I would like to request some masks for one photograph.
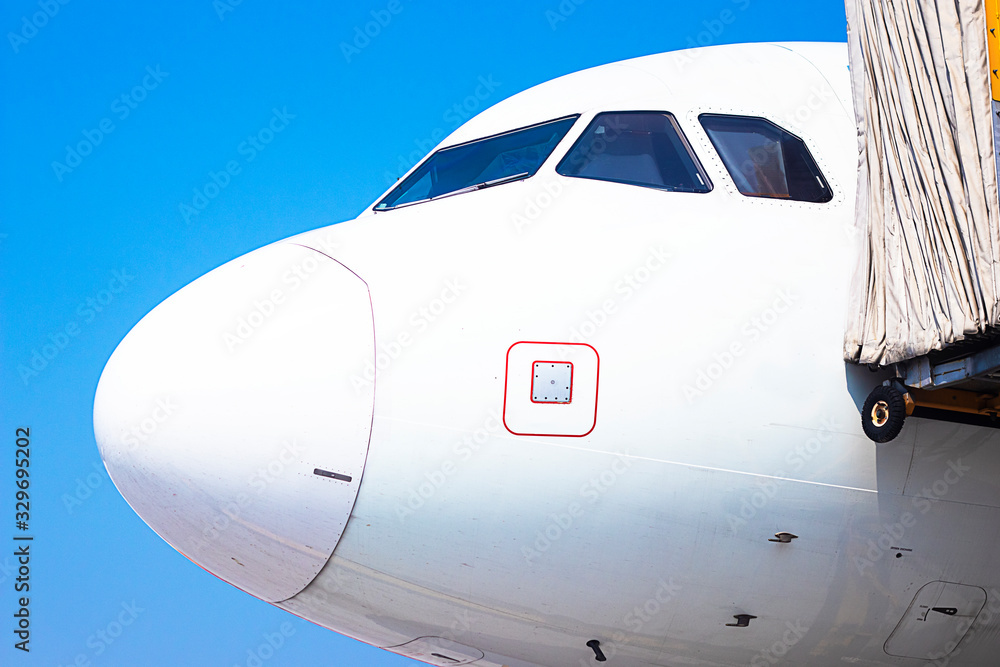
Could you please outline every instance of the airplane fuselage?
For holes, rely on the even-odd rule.
[[[991,555],[1000,547],[999,437],[991,430],[912,418],[896,440],[878,447],[863,435],[858,415],[861,400],[886,376],[844,363],[841,354],[851,275],[862,234],[854,220],[857,142],[844,46],[799,44],[720,47],[653,56],[571,75],[519,94],[476,117],[443,142],[447,146],[577,114],[579,118],[532,177],[361,216],[254,252],[219,270],[235,272],[267,254],[268,277],[230,300],[208,299],[198,313],[224,311],[206,339],[227,373],[279,337],[282,314],[338,289],[336,311],[300,319],[319,327],[286,360],[276,355],[266,368],[319,368],[298,386],[249,374],[239,384],[276,397],[212,413],[210,398],[236,395],[230,384],[184,401],[182,375],[158,385],[143,365],[120,384],[134,397],[128,409],[102,407],[116,389],[100,389],[94,424],[110,474],[137,511],[177,549],[226,580],[297,615],[366,642],[437,664],[528,665],[595,664],[594,639],[610,665],[916,664],[941,658],[953,665],[987,665],[995,653],[1000,580]],[[707,191],[675,191],[559,174],[556,166],[598,113],[633,111],[671,113],[708,179]],[[802,139],[830,186],[831,200],[815,202],[742,195],[699,119],[704,113],[765,119]],[[216,423],[211,452],[185,452],[221,475],[250,451],[260,457],[217,487],[151,448],[122,446],[119,434],[163,394],[181,394],[179,416],[150,438],[169,448],[196,424]],[[573,363],[573,400],[532,395],[529,363]],[[253,428],[226,439],[231,419],[243,425],[269,416],[280,424],[254,445]],[[279,406],[303,387],[318,387],[308,411]],[[180,318],[199,281],[167,302]],[[300,538],[333,505],[313,544]],[[323,397],[329,369],[336,370],[335,404]],[[351,331],[327,344],[323,327]],[[151,477],[165,488],[134,490]],[[921,610],[929,600],[954,614]],[[325,446],[327,425],[342,439]],[[132,342],[130,355],[156,346]],[[153,510],[166,488],[175,496]]]

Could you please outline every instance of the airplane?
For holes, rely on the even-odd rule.
[[[877,445],[865,435],[859,415],[866,397],[892,374],[844,362],[841,351],[852,271],[862,232],[855,225],[857,137],[845,44],[762,43],[699,48],[636,58],[563,76],[505,99],[462,125],[355,219],[295,236],[237,257],[176,292],[135,324],[108,361],[95,395],[94,433],[108,473],[127,502],[170,546],[207,571],[255,597],[341,634],[432,665],[527,666],[584,665],[644,666],[993,664],[1000,646],[1000,573],[997,569],[1000,447],[994,428],[911,417],[894,439]]]

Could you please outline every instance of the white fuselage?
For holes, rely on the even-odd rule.
[[[248,254],[288,252],[268,278],[229,304],[215,294],[198,305],[199,318],[232,306],[199,354],[184,353],[191,318],[163,338],[141,323],[119,350],[130,362],[110,362],[97,397],[95,428],[109,472],[135,510],[178,550],[230,582],[302,617],[378,646],[440,664],[494,665],[597,665],[587,641],[598,640],[610,666],[919,664],[893,656],[916,650],[927,662],[951,640],[949,665],[989,665],[999,646],[993,608],[1000,582],[993,555],[1000,545],[1000,436],[988,429],[911,419],[896,440],[878,447],[862,434],[859,403],[885,376],[843,363],[841,353],[850,282],[862,233],[853,223],[857,144],[844,46],[763,44],[703,49],[642,58],[563,77],[508,99],[458,129],[445,146],[576,113],[581,116],[538,172],[529,179],[361,217]],[[672,112],[713,183],[711,193],[674,192],[557,175],[554,167],[598,112],[632,110]],[[588,434],[523,435],[506,420],[507,352],[520,341],[589,346],[599,355],[595,424]],[[697,118],[704,112],[767,118],[804,140],[835,194],[823,204],[741,196]],[[914,631],[902,621],[919,590],[935,581],[983,591],[989,601],[960,634],[931,618]],[[330,342],[323,330],[282,352],[279,323],[287,303],[327,299],[326,289],[347,293],[332,311],[300,318],[350,332]],[[165,375],[189,362],[237,376],[243,352],[273,341],[272,379],[255,372],[219,389],[213,376],[178,372],[163,384],[139,360],[154,356]],[[122,445],[120,436],[164,394],[178,396],[179,414],[137,447]],[[169,317],[181,319],[204,277],[166,302]],[[311,273],[299,266],[311,247],[328,267]],[[177,443],[207,428],[213,434],[197,447]],[[343,483],[311,474],[316,467],[353,478]],[[728,627],[740,613],[754,616],[748,627]],[[256,307],[261,325],[237,328]],[[788,544],[768,540],[781,531],[798,536]],[[272,462],[273,483],[254,472]],[[272,314],[262,298],[279,290]],[[218,291],[242,284],[239,277],[219,283]],[[343,439],[349,451],[330,455]]]

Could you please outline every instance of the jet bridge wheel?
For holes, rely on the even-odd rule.
[[[883,443],[891,441],[900,433],[907,414],[905,400],[902,393],[894,386],[881,385],[874,388],[867,398],[863,406],[861,415],[863,429],[866,435],[873,441],[877,443]]]

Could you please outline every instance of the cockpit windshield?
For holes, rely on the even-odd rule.
[[[480,189],[533,176],[579,116],[570,116],[439,150],[392,190],[373,208],[378,212],[446,196]]]
[[[614,182],[678,192],[705,193],[713,188],[673,115],[665,112],[630,111],[626,112],[610,112],[597,115],[566,157],[556,167],[557,173],[567,176]]]

